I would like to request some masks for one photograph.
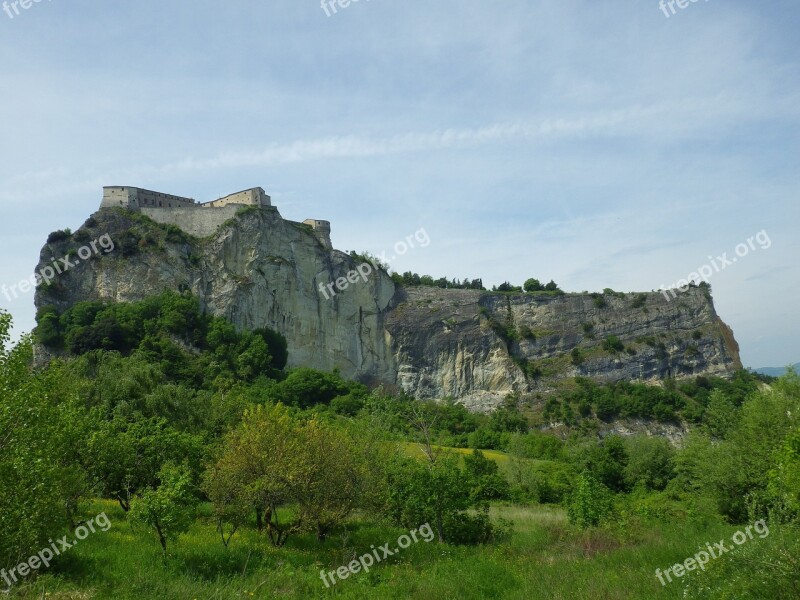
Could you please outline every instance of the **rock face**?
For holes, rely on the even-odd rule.
[[[455,397],[472,409],[480,410],[498,404],[507,393],[551,392],[560,382],[579,376],[607,382],[624,380],[658,382],[665,378],[704,375],[726,376],[741,368],[738,347],[729,328],[718,318],[709,294],[695,287],[669,301],[661,293],[600,295],[576,294],[502,294],[463,290],[440,290],[429,288],[399,290],[395,308],[385,318],[400,385],[417,396],[428,398]]]
[[[119,209],[101,209],[71,238],[46,245],[41,253],[39,269],[106,233],[115,241],[114,251],[94,255],[37,289],[36,306],[63,309],[83,300],[135,301],[166,290],[191,291],[208,311],[228,318],[240,328],[270,327],[284,334],[289,344],[289,366],[310,366],[325,370],[339,368],[345,376],[401,389],[419,398],[454,397],[474,410],[489,410],[510,393],[548,392],[577,375],[604,381],[624,379],[656,382],[668,376],[728,375],[741,366],[732,333],[717,316],[706,290],[694,288],[670,301],[658,293],[593,296],[582,294],[508,294],[432,288],[399,289],[385,272],[377,269],[362,277],[355,270],[364,263],[326,246],[309,226],[284,220],[274,207],[244,209],[210,236],[200,239],[156,223],[143,215]],[[340,279],[340,290],[326,285]]]

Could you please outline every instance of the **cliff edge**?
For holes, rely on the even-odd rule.
[[[418,398],[454,398],[475,410],[490,410],[509,393],[546,395],[580,376],[600,381],[632,380],[657,383],[666,378],[705,375],[728,376],[741,367],[737,345],[730,329],[718,318],[708,289],[693,287],[669,301],[660,293],[598,295],[549,293],[517,294],[431,288],[398,288],[386,272],[377,268],[334,294],[321,294],[326,285],[352,274],[361,264],[349,255],[331,248],[325,236],[308,224],[285,220],[273,206],[240,206],[208,236],[199,238],[171,224],[159,223],[143,213],[123,208],[102,208],[74,234],[58,236],[43,247],[37,272],[53,263],[54,257],[74,255],[80,246],[107,234],[114,242],[113,252],[94,254],[36,289],[36,307],[55,307],[59,312],[84,300],[134,301],[168,290],[190,292],[199,298],[203,309],[229,319],[239,328],[271,327],[286,336],[289,349],[289,366],[308,366],[324,370],[339,369],[344,376],[401,389]]]

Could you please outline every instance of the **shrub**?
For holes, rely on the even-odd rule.
[[[534,278],[530,278],[525,281],[523,287],[525,292],[531,292],[540,291],[544,289],[540,281]]]
[[[194,521],[196,507],[198,502],[192,490],[191,473],[186,467],[179,467],[172,464],[165,464],[159,473],[160,485],[156,488],[145,491],[134,503],[131,510],[131,520],[154,530],[157,535],[164,554],[166,557],[168,541],[174,540],[181,534],[186,532]]]
[[[72,235],[71,229],[65,229],[63,230],[58,230],[53,232],[48,235],[47,242],[49,244],[57,243],[63,241],[69,240]]]
[[[604,297],[600,294],[596,293],[592,293],[591,296],[593,299],[593,303],[596,308],[601,309],[606,307],[607,303]]]
[[[578,347],[572,349],[571,354],[571,358],[572,364],[576,366],[580,366],[584,361],[584,356]]]
[[[615,353],[620,352],[624,350],[624,345],[617,337],[613,335],[608,335],[603,343],[603,349],[611,353]]]
[[[667,440],[661,437],[634,436],[626,439],[628,462],[624,469],[624,476],[628,488],[633,488],[637,485],[642,485],[651,490],[663,490],[674,475],[673,461],[674,457],[674,451]]]
[[[486,458],[481,450],[474,450],[471,454],[464,456],[464,466],[467,478],[470,484],[470,495],[475,502],[494,500],[504,500],[509,498],[509,485],[507,480],[499,471],[498,465],[492,460]]]
[[[512,457],[509,466],[509,475],[511,483],[511,494],[513,501],[522,502],[530,501],[539,503],[560,504],[566,499],[575,486],[576,474],[570,465],[562,462],[540,460],[534,461],[523,461]]]
[[[508,448],[509,453],[521,458],[547,460],[563,460],[564,456],[564,442],[556,436],[536,431],[532,431],[525,434],[512,434],[509,439]]]
[[[484,428],[480,428],[469,434],[468,441],[469,447],[475,449],[486,449],[503,450],[506,446],[508,437],[498,432]]]
[[[583,529],[599,525],[611,516],[613,509],[613,500],[611,492],[602,484],[596,480],[590,472],[584,471],[579,478],[575,490],[570,499],[567,511],[570,523]]]

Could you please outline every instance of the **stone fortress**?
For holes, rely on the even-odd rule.
[[[224,223],[235,216],[240,209],[250,206],[277,211],[272,205],[270,196],[260,187],[252,188],[238,192],[210,201],[201,203],[192,199],[130,186],[104,186],[103,197],[100,208],[124,208],[141,212],[158,223],[173,225],[194,236],[205,237],[213,234]],[[331,230],[329,221],[311,219],[307,219],[301,223],[287,221],[297,224],[310,226],[318,240],[328,249],[332,250],[330,235]]]

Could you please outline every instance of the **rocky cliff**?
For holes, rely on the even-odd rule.
[[[283,219],[276,208],[245,208],[208,238],[196,238],[174,227],[160,225],[141,214],[120,209],[100,209],[77,233],[44,246],[38,271],[52,263],[53,258],[72,255],[76,265],[36,291],[36,306],[63,309],[84,300],[134,301],[166,290],[191,291],[207,311],[227,317],[240,328],[271,327],[287,337],[291,366],[304,365],[326,370],[337,368],[346,376],[402,389],[420,398],[454,397],[475,410],[488,410],[509,393],[546,393],[579,375],[605,381],[624,379],[656,382],[668,376],[726,375],[741,367],[733,334],[717,316],[707,290],[693,288],[669,302],[662,294],[510,294],[431,288],[398,288],[383,270],[374,270],[366,277],[354,277],[341,291],[325,286],[349,275],[361,264],[347,254],[327,248],[308,226]],[[75,251],[107,233],[114,242],[114,250],[78,261]]]

